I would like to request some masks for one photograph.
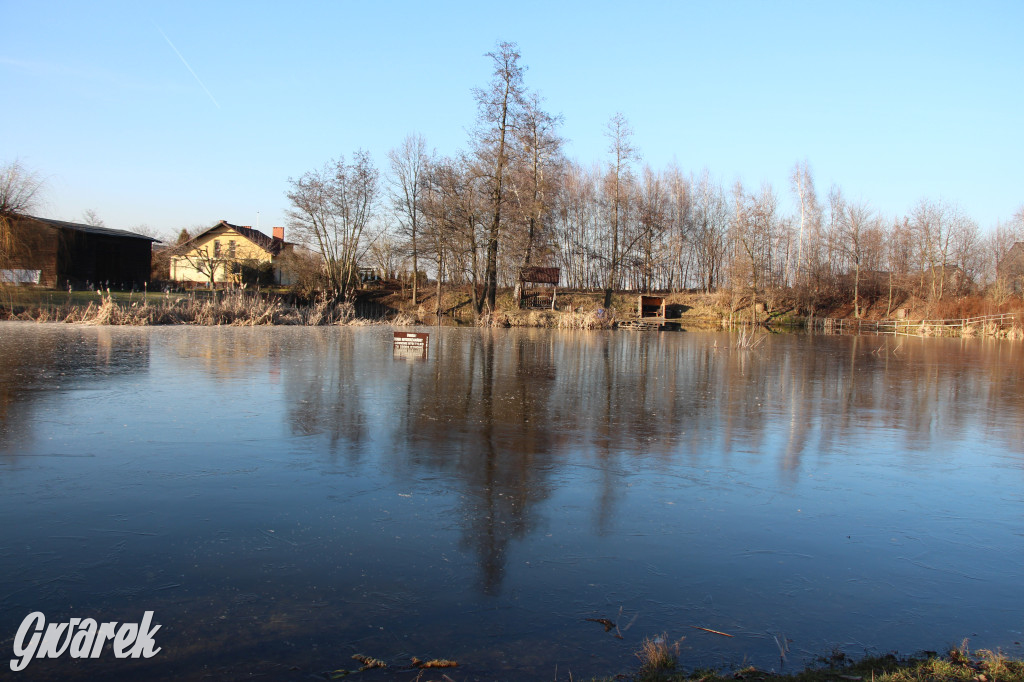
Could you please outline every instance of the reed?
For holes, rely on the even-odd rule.
[[[11,312],[9,318],[42,322],[60,322],[93,325],[163,325],[176,324],[210,326],[298,325],[307,326],[367,324],[371,322],[356,319],[354,305],[350,302],[338,302],[322,297],[307,306],[286,305],[279,297],[266,298],[240,291],[228,292],[221,296],[202,297],[192,294],[173,298],[169,296],[159,302],[151,304],[145,300],[132,302],[117,302],[109,292],[97,292],[98,298],[84,306],[68,303],[51,306],[38,305]],[[414,321],[407,315],[396,318],[398,324],[407,325]],[[393,324],[392,320],[379,320],[372,324]]]
[[[676,657],[668,643],[667,633],[653,638],[649,637],[644,639],[639,650],[636,655],[640,661],[640,679],[659,679],[659,676],[673,670],[676,665]],[[679,645],[677,641],[675,648],[677,654]]]
[[[766,334],[757,334],[753,327],[742,326],[740,330],[736,343],[736,348],[743,350],[751,350],[755,349],[764,342],[767,336]]]

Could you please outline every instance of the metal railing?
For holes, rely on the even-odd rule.
[[[992,331],[1008,328],[1017,324],[1017,313],[1002,313],[997,314],[955,319],[895,320],[871,320],[828,318],[814,318],[812,322],[814,328],[825,333],[847,334],[873,334],[958,336],[966,333]]]

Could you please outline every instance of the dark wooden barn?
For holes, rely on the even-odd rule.
[[[121,289],[140,288],[150,279],[152,243],[157,240],[140,234],[108,228],[28,216],[10,217],[12,241],[11,252],[0,270],[0,279],[10,282],[38,284],[45,287],[56,288],[93,286]]]

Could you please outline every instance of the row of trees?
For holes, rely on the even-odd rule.
[[[590,165],[566,158],[560,133],[561,118],[546,111],[541,96],[527,89],[517,47],[503,42],[487,55],[494,70],[488,86],[476,89],[477,119],[465,150],[447,157],[432,153],[422,135],[411,135],[389,153],[382,173],[364,150],[288,181],[290,236],[315,252],[324,286],[340,299],[358,282],[358,266],[372,266],[385,276],[407,279],[414,303],[421,300],[427,272],[434,279],[439,295],[442,284],[468,285],[477,313],[494,310],[498,287],[515,287],[522,266],[560,266],[563,287],[604,291],[606,307],[614,291],[730,290],[746,299],[769,300],[783,292],[796,298],[805,311],[851,301],[858,315],[865,299],[894,301],[911,294],[933,301],[996,282],[995,265],[1016,241],[1024,241],[1024,208],[987,235],[954,205],[923,199],[907,215],[883,217],[865,201],[848,199],[837,186],[820,196],[808,162],[795,163],[788,187],[723,185],[706,170],[695,174],[673,165],[658,169],[642,162],[627,117],[615,113],[605,129],[607,156]],[[39,180],[16,163],[0,172],[0,216],[24,211],[39,191]],[[779,206],[788,195],[795,209],[787,212]],[[0,248],[9,236],[0,228]]]
[[[808,162],[794,164],[789,188],[724,186],[707,172],[685,173],[675,165],[658,170],[641,161],[626,117],[616,113],[606,126],[607,158],[589,165],[565,158],[558,117],[544,111],[541,96],[526,89],[517,46],[503,42],[490,54],[494,74],[487,87],[474,90],[479,112],[466,151],[448,157],[430,153],[422,135],[411,135],[389,153],[383,179],[365,152],[357,152],[351,164],[340,159],[288,183],[292,232],[322,256],[329,286],[340,297],[354,284],[356,263],[371,264],[387,276],[408,276],[413,301],[420,301],[422,277],[409,274],[429,271],[437,283],[469,284],[477,312],[493,310],[498,287],[515,287],[519,269],[530,264],[560,266],[563,286],[604,291],[607,306],[614,290],[731,290],[756,300],[790,291],[806,310],[851,300],[858,315],[866,298],[895,300],[910,294],[933,300],[995,282],[995,264],[1015,241],[1024,241],[1024,208],[988,236],[954,205],[923,199],[905,216],[885,218],[864,201],[849,199],[835,186],[820,198]],[[795,210],[787,214],[780,209],[780,191],[790,193]]]

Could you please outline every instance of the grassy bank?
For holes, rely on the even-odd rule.
[[[336,303],[323,298],[306,305],[288,304],[283,297],[255,295],[241,291],[212,293],[203,292],[176,295],[111,292],[100,293],[80,292],[63,297],[59,294],[37,295],[36,300],[22,293],[17,300],[9,299],[0,306],[0,319],[104,325],[213,325],[249,326],[266,325],[299,325],[308,326],[371,323],[356,316],[354,303],[348,302]],[[400,313],[385,321],[394,324],[412,324],[413,320]]]
[[[197,291],[179,294],[134,292],[56,291],[9,287],[0,289],[0,319],[124,325],[190,324],[201,325],[319,325],[383,323],[396,325],[437,324],[439,309],[443,320],[449,323],[502,327],[537,327],[557,329],[611,329],[635,317],[639,295],[632,293],[613,294],[611,306],[604,308],[604,292],[564,291],[557,295],[557,309],[518,309],[510,289],[499,292],[495,312],[475,317],[470,290],[455,288],[443,290],[439,303],[435,291],[426,292],[414,306],[406,293],[381,289],[359,291],[352,301],[337,303],[321,298],[309,303],[296,303],[285,291]],[[751,300],[730,292],[706,293],[687,292],[664,294],[668,321],[685,329],[722,329],[752,322],[778,328],[806,326],[807,318],[800,316],[794,303],[781,298],[759,299],[756,311],[751,309]],[[997,304],[980,296],[935,306],[913,301],[903,301],[901,326],[911,320],[919,321],[904,329],[909,334],[922,336],[943,335],[1024,338],[1024,309],[1014,310],[1015,301]],[[854,319],[852,309],[816,310],[816,319],[832,318],[846,322],[829,330],[858,329],[855,323],[884,319],[889,309],[867,307],[861,310],[861,317]],[[1019,313],[1015,324],[981,322],[976,324],[943,325],[937,315],[964,316],[1007,312]],[[866,334],[874,331],[868,324]]]
[[[941,656],[934,652],[925,652],[907,657],[890,654],[853,660],[839,651],[798,672],[783,674],[761,670],[751,667],[732,672],[705,670],[684,671],[677,668],[676,653],[665,637],[646,640],[638,653],[639,669],[635,674],[605,679],[628,679],[637,682],[721,682],[740,680],[787,682],[1024,682],[1024,661],[1011,659],[998,652],[986,650],[969,651],[967,642]]]

